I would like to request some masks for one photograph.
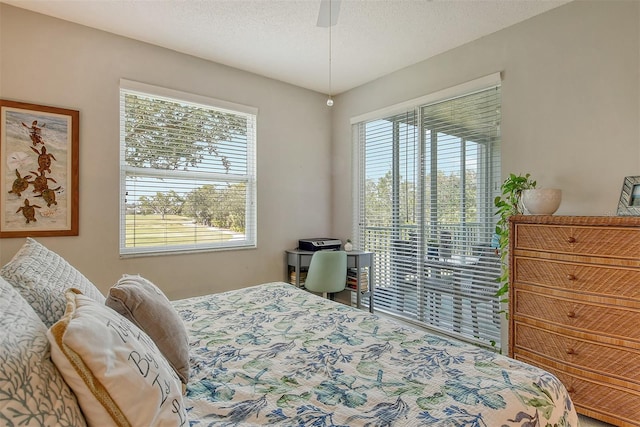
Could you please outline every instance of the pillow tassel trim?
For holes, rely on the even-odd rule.
[[[109,394],[102,384],[96,381],[90,371],[79,356],[70,348],[63,341],[64,334],[71,320],[72,313],[75,312],[75,298],[66,296],[67,302],[66,313],[60,321],[52,326],[50,330],[58,346],[65,355],[74,369],[87,387],[109,414],[117,425],[123,427],[132,427],[128,420],[116,402],[114,402]],[[83,294],[80,290],[73,288],[69,289],[76,294]]]

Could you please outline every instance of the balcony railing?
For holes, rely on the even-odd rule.
[[[437,228],[428,229],[424,238],[420,236],[418,228],[414,226],[404,226],[396,228],[374,227],[365,229],[363,249],[375,252],[376,286],[375,302],[377,310],[381,310],[447,333],[458,335],[466,339],[484,344],[491,343],[499,346],[500,338],[499,299],[495,294],[499,287],[497,280],[500,274],[500,261],[494,250],[490,248],[491,234],[485,224],[439,224]],[[425,236],[439,236],[436,240]]]

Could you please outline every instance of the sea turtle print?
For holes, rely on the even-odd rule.
[[[41,193],[48,188],[48,181],[53,181],[51,182],[58,183],[55,179],[45,176],[45,172],[43,171],[39,173],[34,171],[29,171],[36,175],[35,180],[28,182],[33,185],[33,193]]]
[[[42,133],[42,129],[46,124],[44,123],[40,126],[38,126],[38,121],[34,119],[31,126],[29,126],[22,121],[22,125],[28,129],[29,129],[29,135],[31,140],[34,147],[38,144],[44,144],[41,133]]]
[[[35,222],[37,221],[35,217],[35,208],[41,208],[40,206],[36,205],[30,205],[29,199],[25,199],[24,202],[24,206],[22,206],[15,212],[18,213],[21,211],[26,220],[27,225],[31,221]]]
[[[47,204],[47,207],[49,207],[53,204],[57,205],[55,191],[59,190],[61,187],[59,186],[58,188],[52,189],[47,188],[42,191],[42,194],[35,196],[38,197],[43,197],[43,198]]]
[[[17,169],[15,170],[16,178],[12,185],[12,189],[7,193],[12,193],[18,195],[16,196],[21,197],[21,193],[27,189],[29,184],[29,179],[33,176],[29,175],[22,177]]]
[[[39,164],[38,170],[41,174],[45,171],[51,173],[51,163],[52,159],[57,160],[53,154],[47,152],[46,146],[42,146],[41,151],[38,151],[36,148],[30,147],[38,156],[38,166]]]

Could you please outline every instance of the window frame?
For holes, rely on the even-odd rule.
[[[119,253],[121,258],[156,255],[165,255],[241,249],[249,249],[257,247],[257,163],[256,155],[257,147],[257,108],[181,91],[161,87],[124,79],[120,79],[119,94],[120,147],[119,170],[120,181],[119,190],[120,201],[119,212]],[[158,169],[126,165],[125,156],[127,145],[125,138],[125,97],[128,93],[148,98],[192,105],[217,111],[245,117],[247,121],[246,150],[246,158],[246,174],[229,174],[194,170],[190,171]],[[245,183],[245,238],[240,240],[230,240],[213,243],[204,243],[126,247],[127,177],[131,175],[153,178],[166,178],[171,175],[177,179],[216,183]],[[173,190],[167,185],[166,191]]]

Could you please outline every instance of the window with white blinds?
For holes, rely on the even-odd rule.
[[[356,224],[354,232],[358,249],[375,252],[375,304],[377,309],[467,340],[487,345],[500,345],[500,314],[497,279],[500,274],[500,260],[491,244],[497,221],[493,200],[500,192],[500,85],[493,83],[490,87],[446,99],[406,108],[402,112],[374,117],[354,123],[357,170]]]
[[[120,255],[132,255],[256,247],[256,162],[255,155],[257,110],[204,97],[129,81],[120,80],[120,142],[121,146],[120,175]]]

